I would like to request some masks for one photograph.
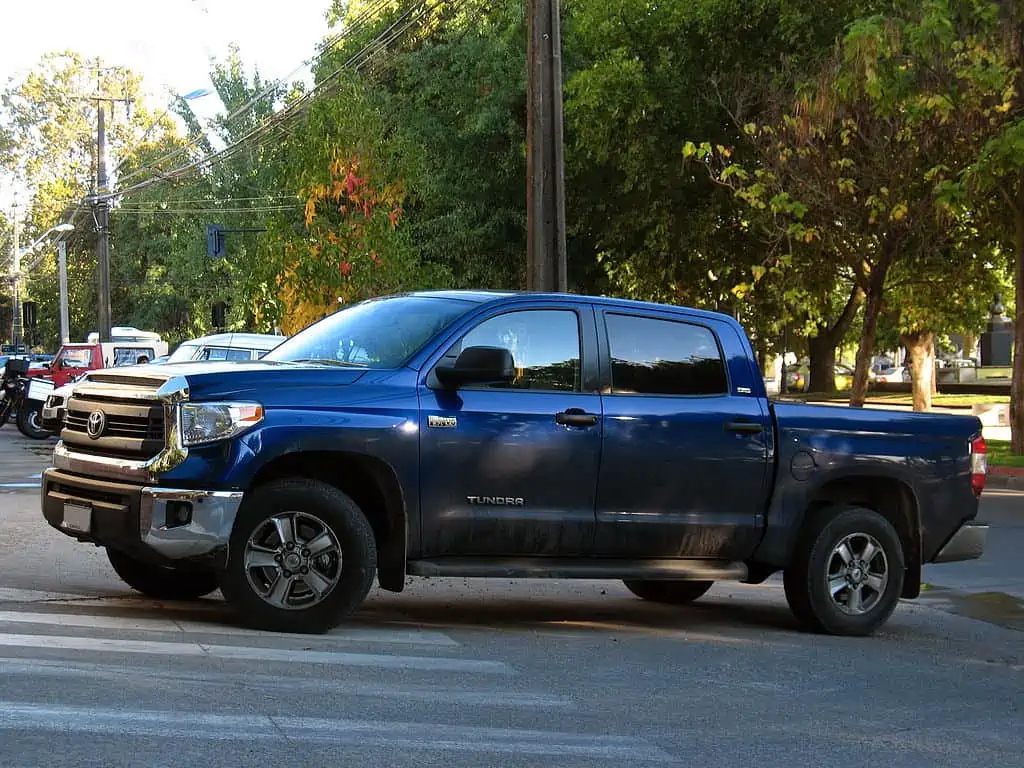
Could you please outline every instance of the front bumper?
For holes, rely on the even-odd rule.
[[[44,472],[41,485],[42,514],[51,526],[72,537],[121,550],[152,561],[163,562],[202,561],[212,560],[219,565],[225,561],[232,528],[243,496],[242,492],[178,489],[144,486],[75,475],[51,467]]]
[[[931,561],[933,563],[945,563],[976,559],[982,556],[986,542],[989,526],[981,523],[967,522],[962,525],[943,546]]]

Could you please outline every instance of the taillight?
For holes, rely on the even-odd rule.
[[[984,488],[986,479],[987,469],[987,448],[983,437],[979,436],[971,440],[970,448],[971,486],[976,496],[980,496]]]

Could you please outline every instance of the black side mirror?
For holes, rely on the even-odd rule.
[[[434,370],[439,381],[446,387],[456,388],[460,385],[511,382],[515,377],[515,369],[514,360],[510,352],[505,348],[477,346],[464,349],[453,364],[438,365]]]

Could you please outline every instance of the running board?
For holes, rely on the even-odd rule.
[[[685,559],[634,560],[616,559],[584,558],[575,559],[538,557],[502,558],[479,558],[448,557],[433,559],[408,561],[406,570],[409,575],[429,577],[533,578],[586,579],[635,579],[658,580],[740,581],[748,577],[745,563],[713,560]]]

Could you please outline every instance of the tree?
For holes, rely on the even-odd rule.
[[[129,114],[120,109],[108,114],[107,132],[110,157],[122,156],[148,132],[156,138],[171,128],[168,120],[154,126],[154,117],[140,101],[140,78],[128,70],[104,67],[100,61],[91,62],[73,51],[44,54],[35,68],[22,79],[9,82],[0,99],[0,164],[16,186],[28,190],[29,202],[24,223],[24,241],[44,232],[47,228],[78,213],[78,229],[67,238],[72,338],[80,338],[95,327],[95,234],[92,227],[80,226],[90,215],[77,205],[94,184],[96,104],[87,97],[96,93],[133,100]],[[58,341],[58,298],[55,253],[49,244],[26,260],[26,297],[38,302],[39,334],[48,347]]]
[[[679,161],[680,138],[694,137],[735,151],[730,162],[752,167],[759,162],[755,148],[743,142],[741,128],[728,115],[761,110],[762,100],[794,71],[801,71],[828,54],[832,42],[859,3],[822,4],[765,0],[703,0],[686,3],[651,3],[644,0],[605,0],[571,5],[566,22],[566,115],[571,267],[581,288],[608,289],[629,296],[708,307],[735,315],[749,328],[760,356],[777,350],[784,327],[799,335],[837,322],[839,336],[846,322],[842,309],[851,291],[840,289],[827,274],[829,297],[806,313],[808,292],[785,263],[790,254],[767,243],[752,221],[751,210],[700,170]]]
[[[987,226],[1005,251],[1010,254],[1015,292],[1013,366],[1010,400],[1010,413],[1012,448],[1014,454],[1024,454],[1024,10],[1017,1],[1005,0],[1001,2],[979,3],[978,15],[985,21],[965,47],[983,80],[979,85],[989,93],[988,107],[979,117],[975,126],[975,138],[981,145],[976,158],[959,177],[947,185],[948,203],[956,211],[972,211],[983,226]]]
[[[891,273],[897,268],[915,275],[941,265],[956,242],[946,187],[971,160],[977,122],[998,104],[1001,95],[990,88],[998,72],[974,37],[992,23],[986,3],[949,3],[937,0],[922,4],[898,4],[889,14],[866,16],[853,23],[814,82],[777,101],[759,123],[751,121],[744,128],[760,151],[762,167],[748,168],[727,161],[728,149],[689,145],[683,151],[702,159],[716,159],[718,181],[732,183],[751,206],[766,213],[758,221],[809,260],[823,250],[850,272],[864,294],[864,309],[851,404],[863,405],[880,314]]]

